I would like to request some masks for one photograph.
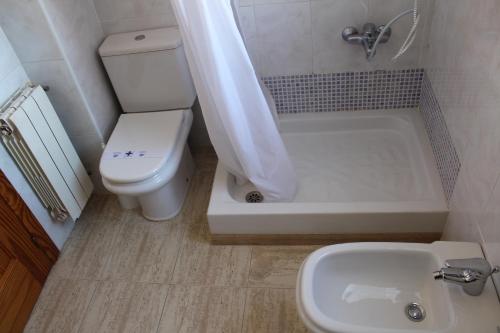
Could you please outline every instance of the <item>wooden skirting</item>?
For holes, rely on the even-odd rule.
[[[246,234],[237,235],[235,234],[211,234],[211,240],[212,244],[217,245],[325,245],[341,243],[360,242],[402,242],[431,243],[440,240],[442,233],[389,233],[387,234],[381,233],[379,234],[272,234],[274,235]]]

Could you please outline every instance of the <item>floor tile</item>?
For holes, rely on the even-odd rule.
[[[39,333],[43,332],[52,333],[68,333],[77,332],[83,317],[95,290],[98,282],[87,280],[79,280],[59,279],[51,276],[47,281],[32,313],[30,319],[25,328],[25,332],[32,333]]]
[[[199,223],[208,223],[207,217],[207,213],[213,180],[213,171],[202,171],[198,170],[194,176],[191,183],[189,192],[181,214],[182,219],[182,223],[188,224]]]
[[[213,151],[194,156],[198,166],[182,213],[174,219],[164,222],[151,222],[142,217],[139,210],[122,211],[115,196],[94,196],[77,224],[62,252],[29,322],[27,332],[197,332],[305,332],[296,312],[294,289],[297,272],[304,258],[318,247],[308,246],[215,246],[210,244],[210,236],[206,215],[216,162]],[[203,163],[205,157],[210,156],[210,164]]]
[[[218,161],[218,159],[213,147],[209,146],[204,147],[196,147],[192,152],[193,158],[195,162],[197,170],[205,171],[206,170],[210,171],[214,171]]]
[[[80,333],[91,333],[100,332],[113,333],[142,332],[140,333],[156,332],[159,324],[163,307],[169,291],[169,286],[164,284],[154,284],[130,283],[123,281],[102,281],[96,289],[95,295],[83,320],[81,326]]]
[[[127,211],[122,210],[119,204],[117,197],[114,195],[110,195],[94,194],[90,199],[82,214],[79,219],[75,222],[75,226],[70,234],[70,238],[85,238],[94,233],[94,229],[98,229],[103,226],[118,224],[122,221]]]
[[[120,226],[116,224],[107,224],[100,220],[97,225],[91,228],[92,232],[85,237],[72,237],[66,242],[59,258],[51,273],[61,278],[80,279],[98,279],[101,272],[106,266],[109,260],[112,247],[116,236],[120,230]]]
[[[191,286],[181,286],[177,285],[172,287],[167,298],[158,332],[199,333],[240,332],[242,325],[246,291],[245,289],[238,288]]]
[[[247,333],[266,333],[285,332],[290,333],[303,332],[307,332],[298,315],[295,302],[295,289],[255,289],[251,288],[247,290],[247,295],[244,319],[243,328],[242,332]]]
[[[182,240],[186,227],[183,225],[167,222],[128,223],[124,223],[122,227],[119,231],[110,254],[110,259],[105,269],[101,271],[100,278],[106,280],[124,280],[136,282],[165,283],[170,282],[180,248]]]
[[[254,246],[252,249],[252,256],[249,276],[248,281],[248,286],[294,288],[296,283],[297,274],[305,258],[311,253],[319,247],[316,246]]]
[[[215,246],[210,244],[208,236],[208,225],[204,224],[193,224],[189,226],[184,238],[181,250],[174,273],[172,283],[177,284],[188,284],[218,286],[240,286],[244,285],[247,278],[250,261],[250,247],[246,246]]]

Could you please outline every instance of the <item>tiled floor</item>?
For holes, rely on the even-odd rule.
[[[294,288],[297,271],[303,259],[317,247],[295,246],[214,246],[210,244],[206,214],[216,159],[215,154],[206,151],[195,154],[197,168],[185,206],[181,214],[172,221],[158,223],[146,221],[136,211],[122,212],[114,196],[94,196],[76,226],[48,280],[26,328],[25,332],[136,332],[140,333],[155,332],[266,332],[281,333],[306,331],[296,313]]]

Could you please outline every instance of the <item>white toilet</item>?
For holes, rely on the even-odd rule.
[[[192,157],[186,142],[192,123],[191,107],[195,100],[196,94],[183,49],[181,37],[177,27],[109,35],[98,50],[125,114],[121,115],[102,156],[100,164],[100,171],[105,188],[118,195],[121,204],[124,209],[131,209],[141,206],[144,217],[154,221],[170,219],[178,214],[183,204],[194,168]]]

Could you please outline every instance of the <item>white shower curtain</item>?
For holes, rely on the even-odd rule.
[[[260,83],[237,27],[229,0],[171,0],[180,28],[188,60],[209,134],[220,161],[228,172],[234,175],[239,183],[250,181],[264,196],[267,201],[293,201],[297,186],[296,175],[284,145],[271,110],[271,106],[261,88]],[[272,99],[268,96],[271,104]]]

